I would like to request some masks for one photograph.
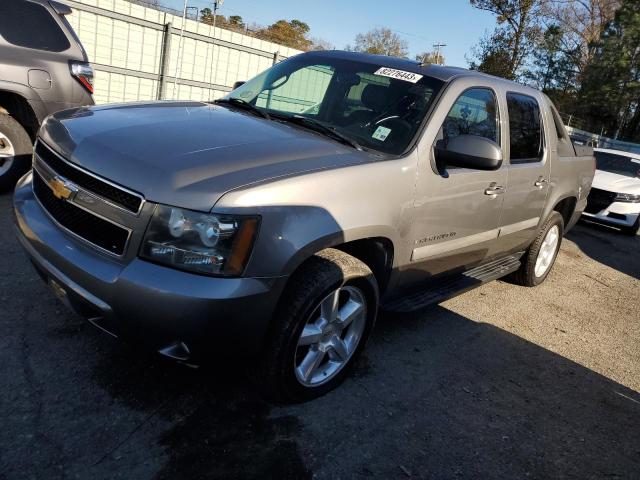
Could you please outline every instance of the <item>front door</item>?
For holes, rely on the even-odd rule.
[[[537,230],[548,193],[550,173],[550,162],[548,158],[548,148],[544,140],[544,129],[551,124],[544,121],[539,101],[532,96],[514,92],[507,92],[506,96],[509,130],[509,162],[507,166],[507,190],[504,196],[504,204],[500,227],[499,241],[496,245],[498,249],[494,254],[499,255],[509,251],[523,250],[529,245]]]
[[[442,273],[459,271],[473,267],[483,261],[498,236],[500,218],[507,177],[503,167],[495,171],[484,171],[452,167],[436,168],[433,156],[433,147],[437,141],[443,141],[462,134],[483,136],[501,145],[500,112],[496,91],[488,84],[479,86],[478,79],[473,79],[475,84],[465,79],[454,83],[448,90],[422,139],[429,144],[419,146],[420,168],[417,181],[411,237],[413,242],[411,262],[403,276],[405,285]]]

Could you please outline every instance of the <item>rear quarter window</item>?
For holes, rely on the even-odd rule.
[[[70,48],[70,43],[61,28],[47,8],[42,5],[26,0],[1,0],[0,5],[0,36],[9,43],[21,47],[56,52],[61,52]]]

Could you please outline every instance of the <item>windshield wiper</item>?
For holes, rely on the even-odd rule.
[[[287,122],[293,123],[317,132],[361,151],[362,149],[359,143],[347,136],[337,131],[336,129],[317,120],[299,115],[278,115],[272,114],[272,116]]]
[[[251,112],[261,117],[267,119],[271,119],[270,115],[261,109],[246,101],[240,98],[224,98],[215,100],[213,103],[220,104],[226,104],[234,106]]]

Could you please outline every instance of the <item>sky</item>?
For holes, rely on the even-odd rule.
[[[269,2],[257,0],[225,0],[218,12],[225,16],[240,15],[246,23],[270,24],[279,19],[298,19],[310,25],[310,37],[325,39],[339,49],[354,43],[355,36],[377,27],[388,27],[409,43],[410,58],[423,51],[432,51],[434,43],[445,43],[443,50],[447,65],[467,67],[468,63],[465,56],[470,57],[470,51],[484,33],[492,30],[496,20],[491,14],[476,9],[470,6],[469,0],[401,0],[384,2],[379,0],[274,0]],[[212,8],[213,0],[189,0],[188,5],[200,8]],[[166,6],[182,10],[184,0],[162,0]]]

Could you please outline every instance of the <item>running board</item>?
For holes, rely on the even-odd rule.
[[[484,284],[502,277],[519,269],[521,265],[520,259],[523,253],[518,253],[488,263],[472,269],[452,278],[447,279],[427,290],[415,292],[383,304],[381,308],[388,311],[405,313],[421,309],[429,305],[436,304]]]

